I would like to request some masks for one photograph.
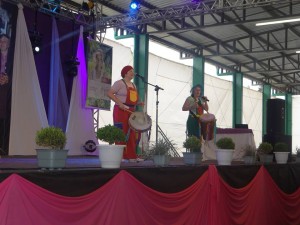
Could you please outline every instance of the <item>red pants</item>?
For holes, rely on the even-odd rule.
[[[131,114],[131,113],[120,109],[116,104],[114,107],[113,113],[113,117],[114,125],[122,129],[125,135],[127,136],[128,135],[128,131],[130,128],[130,133],[127,142],[119,142],[116,144],[126,144],[126,148],[125,149],[123,154],[123,158],[126,159],[135,159],[137,158],[136,151],[136,144],[137,140],[136,136],[137,136],[135,131],[129,127],[128,121]]]

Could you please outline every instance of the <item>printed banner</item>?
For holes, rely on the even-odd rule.
[[[87,92],[86,107],[99,108],[105,110],[110,110],[110,99],[106,96],[107,91],[111,88],[112,68],[112,47],[103,44],[97,41],[89,39],[87,43],[88,43],[87,61],[88,69],[88,83]]]

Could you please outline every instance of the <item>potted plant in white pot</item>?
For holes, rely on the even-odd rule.
[[[232,138],[228,137],[222,137],[224,138],[220,138],[216,143],[217,148],[216,151],[216,156],[218,164],[219,165],[231,165],[232,160],[235,147],[235,144]]]
[[[183,144],[183,147],[186,148],[186,152],[183,152],[183,157],[185,164],[191,165],[200,164],[202,159],[201,146],[202,143],[200,138],[198,138],[195,136],[189,136],[191,137],[187,137]]]
[[[99,128],[98,129],[96,135],[99,140],[103,141],[108,143],[108,145],[103,144],[97,146],[99,150],[99,158],[101,163],[101,167],[104,168],[120,168],[120,166],[122,158],[125,145],[114,145],[115,142],[124,142],[126,141],[126,137],[123,131],[119,128],[115,126],[111,125],[106,125],[106,126]]]
[[[265,163],[272,163],[273,161],[273,157],[272,150],[273,152],[273,147],[270,143],[266,142],[261,142],[259,146],[257,151],[259,158],[260,162]]]
[[[170,154],[169,154],[173,145],[172,141],[167,141],[163,139],[158,139],[157,143],[153,143],[150,147],[150,153],[153,159],[154,165],[161,166],[163,166],[168,165],[170,157]]]
[[[36,149],[37,153],[38,166],[42,168],[47,168],[52,169],[57,168],[61,168],[65,167],[68,150],[64,149],[66,142],[67,139],[65,134],[62,130],[62,129],[55,127],[52,126],[48,127],[42,128],[36,132],[35,142],[39,147]]]
[[[274,147],[274,151],[276,162],[279,164],[286,164],[288,160],[289,152],[290,154],[288,147],[288,145],[286,143],[282,142],[279,142],[275,143]]]

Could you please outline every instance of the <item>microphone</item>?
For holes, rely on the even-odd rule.
[[[135,76],[141,78],[143,81],[144,77],[136,73]]]
[[[203,99],[201,100],[208,101],[210,100],[205,96],[200,97]]]

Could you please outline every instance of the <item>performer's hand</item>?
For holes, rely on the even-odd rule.
[[[129,109],[130,108],[122,103],[119,105],[119,109],[120,108],[123,110]]]
[[[138,102],[137,105],[140,106],[144,106],[145,105],[144,102]]]

